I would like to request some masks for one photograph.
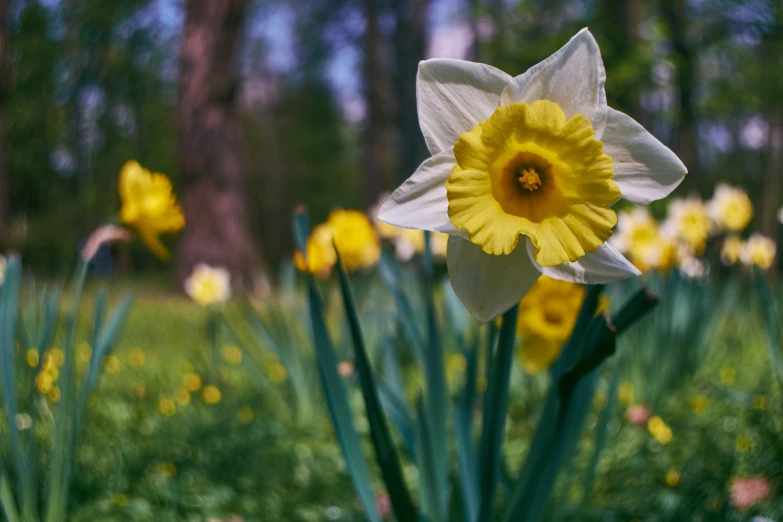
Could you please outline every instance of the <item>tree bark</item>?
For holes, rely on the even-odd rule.
[[[426,145],[418,121],[416,91],[416,79],[419,61],[425,58],[427,34],[427,19],[429,0],[396,0],[396,27],[395,42],[397,69],[396,81],[397,103],[397,124],[400,135],[401,149],[401,160],[399,166],[399,181],[401,182],[410,177],[427,155]]]
[[[181,283],[200,261],[230,269],[233,280],[251,287],[255,260],[248,219],[243,163],[242,126],[235,109],[237,86],[236,64],[238,41],[241,33],[247,0],[187,0],[185,26],[182,44],[177,112],[180,173],[184,184],[183,205],[186,222],[178,252],[177,277]]]
[[[679,123],[676,136],[675,146],[677,154],[689,170],[683,185],[692,190],[704,189],[701,179],[698,154],[695,116],[694,87],[696,82],[695,55],[687,36],[687,19],[685,11],[686,5],[685,0],[663,0],[661,4],[663,17],[669,27],[673,50],[675,54],[677,84],[679,97]]]
[[[365,41],[364,83],[366,108],[364,169],[365,175],[364,196],[365,204],[369,206],[375,203],[378,197],[382,193],[387,182],[386,175],[388,168],[386,161],[384,148],[385,136],[384,79],[383,74],[381,46],[381,37],[378,26],[378,11],[377,0],[364,0],[365,16],[366,24],[364,37]]]
[[[10,90],[9,51],[9,40],[6,26],[10,0],[0,0],[0,244],[5,244],[8,238],[10,218],[9,181],[9,155],[10,151],[9,140],[9,131],[8,110]]]

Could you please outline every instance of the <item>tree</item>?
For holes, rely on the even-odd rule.
[[[247,0],[188,0],[186,4],[185,24],[180,61],[179,96],[177,109],[180,176],[184,184],[183,204],[187,224],[178,250],[177,275],[181,283],[199,262],[227,267],[235,279],[249,286],[252,282],[255,259],[249,227],[244,178],[241,123],[235,109],[237,86],[236,64],[238,43],[244,19]]]
[[[388,168],[385,151],[386,147],[385,130],[385,83],[383,73],[382,40],[378,26],[378,11],[377,0],[364,0],[364,11],[366,23],[364,41],[365,56],[364,63],[364,83],[366,110],[364,164],[365,177],[364,196],[365,204],[369,206],[375,202],[387,183],[387,174]]]
[[[8,40],[6,24],[10,0],[0,0],[0,240],[8,234],[10,216],[8,183],[9,175],[9,137],[8,118],[9,78],[8,61],[9,57]]]

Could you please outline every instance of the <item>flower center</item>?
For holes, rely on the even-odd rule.
[[[532,168],[524,168],[521,173],[518,179],[521,187],[529,191],[533,191],[539,188],[541,184],[541,179],[537,172]]]

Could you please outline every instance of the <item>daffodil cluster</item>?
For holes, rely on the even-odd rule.
[[[40,393],[46,395],[50,402],[59,402],[60,398],[60,389],[57,384],[59,377],[59,372],[65,361],[65,355],[62,349],[58,348],[53,348],[45,353],[38,372],[35,378],[35,386]],[[26,361],[29,366],[34,367],[38,367],[39,359],[38,351],[34,349],[29,349],[26,354]]]
[[[618,223],[610,242],[621,252],[628,256],[634,265],[643,272],[653,270],[666,271],[676,266],[688,277],[701,277],[707,273],[709,266],[703,257],[710,239],[717,239],[721,241],[720,258],[725,265],[741,264],[768,269],[772,264],[776,254],[776,245],[772,240],[756,232],[745,241],[740,235],[748,228],[753,216],[753,206],[746,192],[739,188],[720,183],[716,188],[713,198],[705,202],[695,195],[686,199],[676,198],[670,202],[665,219],[659,223],[646,208],[636,207],[618,214]]]
[[[336,248],[340,255],[347,271],[351,272],[367,269],[375,265],[380,257],[380,242],[376,231],[365,214],[356,210],[345,210],[340,209],[332,211],[326,222],[318,225],[314,228],[306,244],[306,255],[299,251],[295,252],[294,261],[299,270],[309,272],[319,277],[328,277],[337,261]]]
[[[203,306],[215,305],[225,303],[230,297],[231,293],[230,278],[230,274],[227,269],[220,267],[213,267],[207,264],[201,263],[196,266],[190,276],[185,280],[184,287],[186,294],[197,303]]]
[[[597,43],[585,28],[556,53],[516,78],[485,64],[446,59],[421,61],[416,81],[420,125],[432,156],[380,207],[379,219],[396,227],[448,233],[447,264],[452,286],[469,311],[481,321],[488,321],[512,307],[531,289],[542,274],[558,280],[591,284],[612,283],[641,273],[608,242],[618,219],[612,207],[620,198],[643,205],[667,196],[682,181],[687,171],[678,157],[630,117],[607,106],[605,89],[606,75]]]

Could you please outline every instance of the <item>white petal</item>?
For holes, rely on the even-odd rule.
[[[417,105],[420,125],[429,150],[434,155],[453,146],[460,135],[469,130],[479,122],[488,118],[500,104],[500,95],[511,80],[511,76],[489,65],[453,59],[432,59],[420,62],[417,77]]]
[[[584,284],[606,284],[620,281],[635,276],[641,275],[641,272],[622,255],[611,244],[605,243],[592,254],[588,254],[575,262],[567,262],[557,266],[543,267],[534,262],[535,248],[528,238],[527,243],[527,250],[532,262],[543,274],[555,279]]]
[[[553,101],[561,107],[568,118],[580,113],[590,120],[597,136],[600,140],[606,120],[606,101],[605,86],[606,76],[598,45],[589,31],[585,27],[562,48],[545,60],[528,69],[524,74],[515,77],[501,96],[501,104],[519,101],[529,103],[541,99]]]
[[[426,160],[383,204],[378,214],[378,219],[386,223],[402,228],[426,230],[436,232],[457,233],[456,229],[449,219],[447,194],[445,184],[456,161],[451,147],[448,149]]]
[[[512,306],[520,301],[538,279],[540,275],[521,245],[509,255],[494,256],[484,253],[480,247],[469,241],[456,236],[449,236],[447,263],[451,283],[455,292],[469,311],[481,322],[486,322],[509,310]]]
[[[653,201],[666,197],[681,183],[687,173],[687,169],[677,156],[632,118],[619,111],[609,108],[607,114],[607,122],[603,137],[604,152],[614,160],[614,179],[622,193],[623,198],[638,204],[646,205]]]

